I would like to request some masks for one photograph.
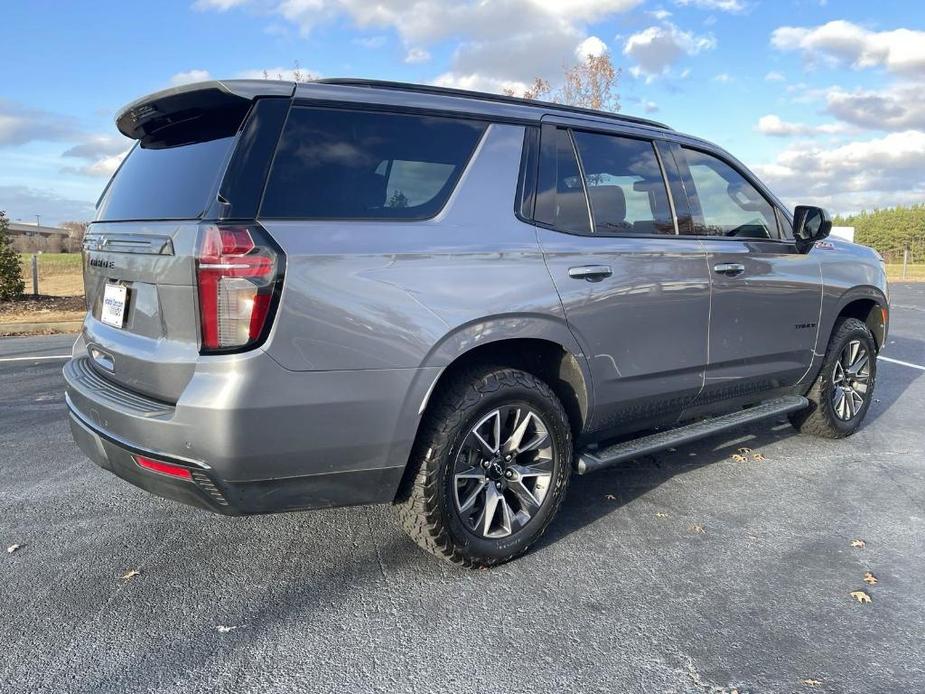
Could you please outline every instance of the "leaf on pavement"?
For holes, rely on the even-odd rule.
[[[754,453],[752,457],[754,461],[761,462],[766,461],[769,459],[760,453]]]
[[[743,454],[741,455],[746,455],[752,452],[752,449],[745,447],[741,447],[739,448],[738,449],[738,453]]]
[[[693,524],[689,526],[689,531],[698,534],[704,534],[705,530],[703,526],[698,524]]]
[[[139,570],[132,569],[126,572],[121,576],[122,580],[127,581],[140,574]]]
[[[746,462],[748,459],[746,455],[734,454],[730,458],[735,462]]]
[[[813,687],[817,687],[822,685],[822,681],[812,678],[807,678],[800,681],[800,683],[806,686]]]
[[[220,633],[227,633],[234,630],[241,628],[240,626],[231,626],[217,625],[216,630]]]
[[[863,579],[866,584],[873,585],[878,583],[878,579],[868,570],[864,575]]]
[[[864,591],[854,591],[850,593],[851,597],[855,599],[858,603],[871,603],[872,600],[869,594]]]
[[[16,552],[17,550],[21,548],[21,544],[13,544],[7,548],[7,552],[10,553]]]
[[[858,548],[864,548],[866,543],[863,539],[853,539],[850,544],[851,547]]]
[[[607,494],[605,498],[608,500],[616,500],[616,496],[612,494]]]
[[[669,514],[662,512],[656,512],[655,516],[658,518],[665,518],[669,517]]]

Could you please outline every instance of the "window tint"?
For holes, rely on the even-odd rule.
[[[103,221],[165,219],[194,219],[200,217],[206,207],[235,140],[233,136],[201,142],[172,146],[146,147],[143,142],[134,148],[124,162],[100,200],[97,219]]]
[[[282,218],[360,219],[365,218],[418,219],[432,217],[442,208],[486,127],[485,123],[447,118],[326,109],[295,108],[290,112],[270,175],[260,216]]]
[[[574,136],[583,167],[596,233],[674,234],[675,230],[663,175],[652,142],[594,133],[575,132]]]
[[[695,195],[699,205],[694,204],[694,233],[707,235],[755,238],[778,238],[776,216],[771,205],[746,179],[724,162],[712,156],[697,151],[683,148],[695,191],[688,191],[688,195]],[[697,213],[698,206],[701,213]]]
[[[575,233],[591,233],[590,219],[584,187],[580,176],[577,158],[568,130],[550,128],[544,132],[543,139],[551,135],[553,142],[542,142],[543,151],[540,175],[540,191],[537,198],[536,211],[536,219],[557,229]]]

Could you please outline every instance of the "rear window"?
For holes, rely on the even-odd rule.
[[[236,138],[229,136],[210,140],[171,146],[159,145],[153,148],[141,143],[132,150],[105,192],[99,204],[97,219],[101,221],[171,219],[197,219],[206,209]]]
[[[434,216],[445,204],[486,127],[484,122],[452,118],[329,109],[295,108],[289,115],[270,174],[260,214],[263,218],[339,219],[424,219]]]

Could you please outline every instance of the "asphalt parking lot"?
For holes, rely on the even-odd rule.
[[[0,693],[18,692],[625,692],[849,692],[925,691],[925,369],[881,359],[875,400],[864,429],[849,440],[825,441],[797,435],[785,422],[766,424],[575,480],[561,513],[539,545],[526,557],[495,570],[470,572],[437,562],[405,538],[385,506],[246,518],[223,518],[149,496],[87,462],[70,439],[65,417],[60,359],[33,359],[67,353],[71,337],[0,339]],[[893,320],[886,358],[925,366],[925,284],[893,286]],[[849,593],[862,589],[872,602],[860,604]],[[731,459],[742,446],[751,449],[744,462]]]

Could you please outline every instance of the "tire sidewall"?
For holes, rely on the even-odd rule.
[[[453,434],[449,448],[434,452],[440,456],[439,509],[454,544],[472,555],[495,559],[500,559],[521,553],[540,535],[558,508],[566,489],[571,467],[571,433],[561,407],[557,402],[552,403],[540,393],[524,386],[506,387],[482,398],[478,405],[460,423]],[[465,527],[455,507],[453,474],[458,453],[472,427],[483,417],[500,406],[520,404],[529,405],[540,414],[552,439],[554,463],[552,486],[539,512],[519,531],[511,536],[495,540],[478,537]]]
[[[872,337],[866,328],[855,327],[837,335],[837,339],[833,341],[829,348],[820,378],[820,389],[818,406],[821,410],[830,426],[843,435],[848,435],[855,432],[860,426],[864,419],[871,404],[876,380],[877,365],[876,360],[876,348]],[[868,352],[870,366],[869,370],[870,376],[861,411],[848,421],[842,420],[835,412],[832,399],[834,368],[841,355],[843,349],[851,340],[859,340]]]

